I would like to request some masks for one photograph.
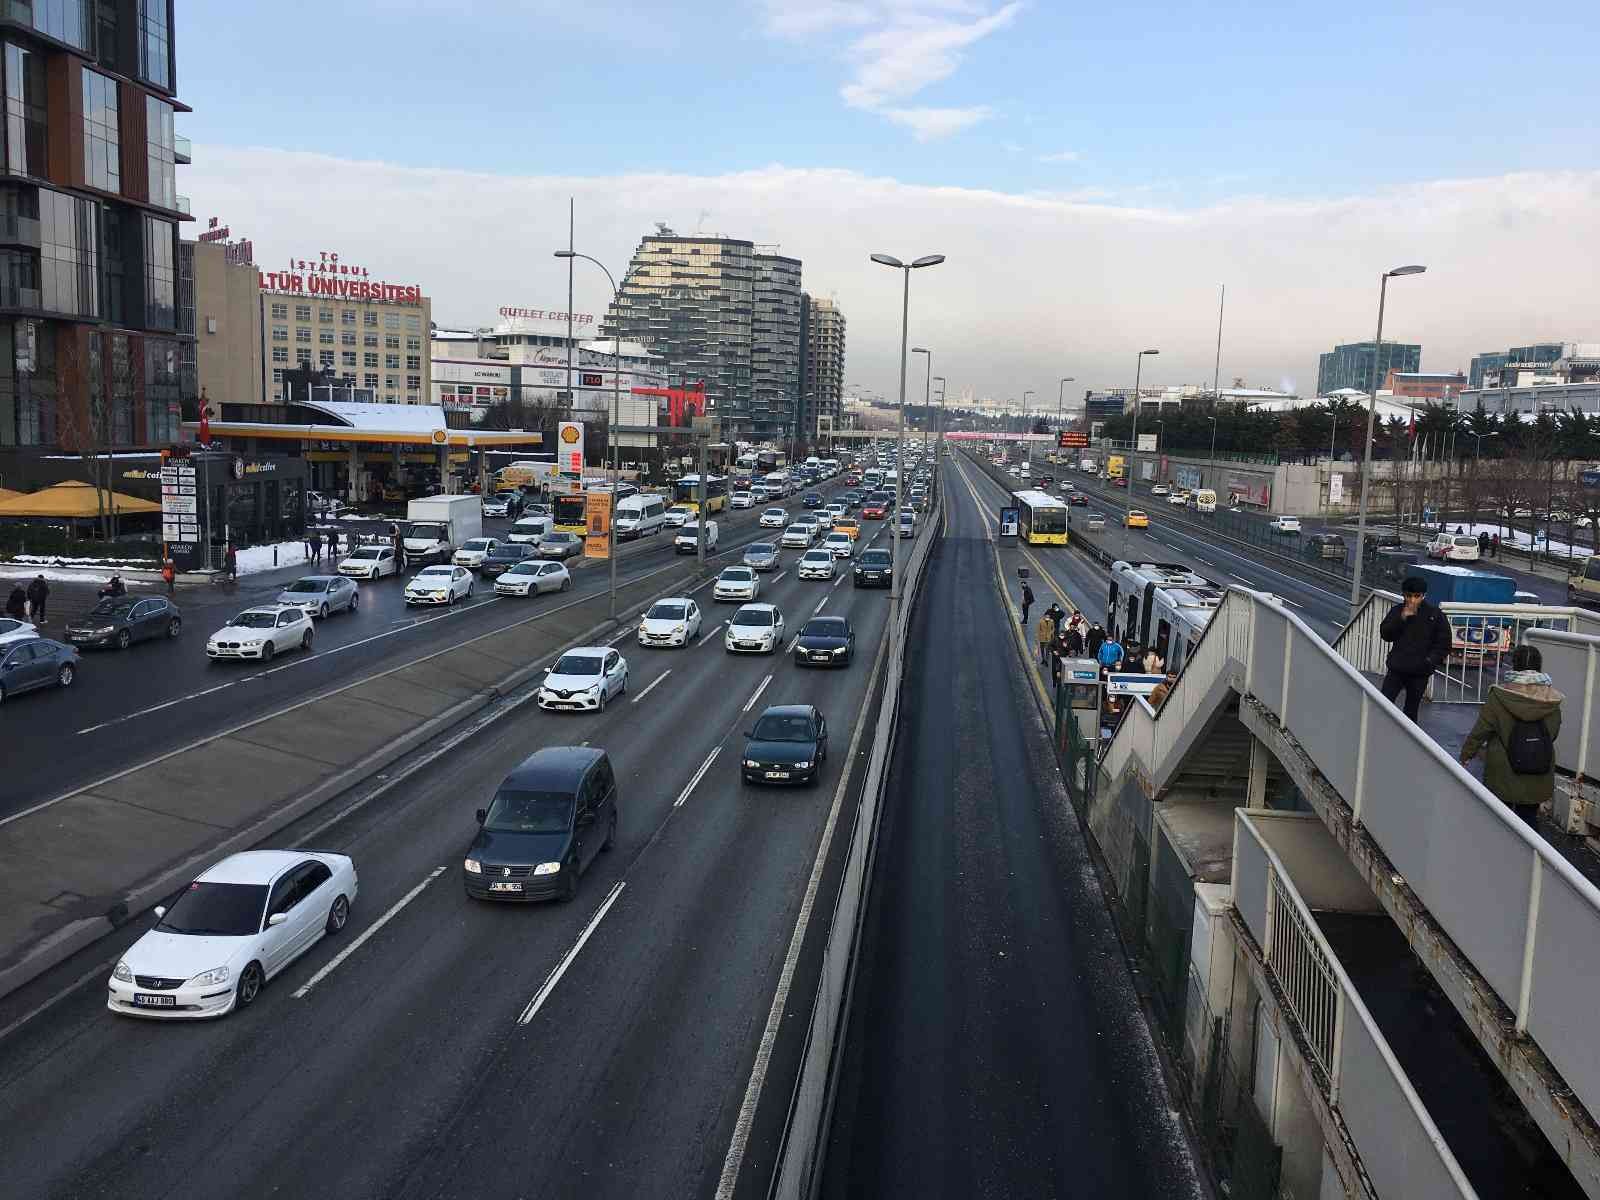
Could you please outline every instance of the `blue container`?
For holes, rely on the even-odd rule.
[[[1510,604],[1515,602],[1516,581],[1510,577],[1448,564],[1415,563],[1409,571],[1427,581],[1426,599],[1434,603],[1458,602],[1478,604]]]

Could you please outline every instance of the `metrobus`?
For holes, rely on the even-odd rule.
[[[1019,511],[1019,535],[1023,541],[1033,544],[1067,545],[1068,541],[1068,507],[1062,500],[1040,491],[1027,490],[1015,492],[1012,497]]]
[[[582,535],[587,533],[586,508],[586,496],[580,492],[575,494],[556,494],[551,497],[552,511],[552,526],[555,531],[573,533]]]
[[[673,497],[675,504],[688,506],[692,512],[699,514],[700,479],[698,475],[681,476],[675,483]],[[706,506],[709,513],[716,513],[726,508],[728,492],[726,477],[709,475],[706,479]]]
[[[1224,597],[1223,589],[1181,564],[1117,562],[1111,568],[1106,629],[1125,645],[1154,647],[1171,672],[1181,671]]]

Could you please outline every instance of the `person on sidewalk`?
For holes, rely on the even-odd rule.
[[[27,587],[27,596],[31,621],[36,625],[43,626],[46,621],[46,610],[50,588],[41,572]]]
[[[1497,532],[1491,536],[1492,557],[1499,560],[1501,547],[1501,535]]]
[[[317,532],[313,532],[310,536],[309,543],[311,556],[311,560],[320,563],[322,558],[322,539],[321,534]]]
[[[1055,616],[1052,611],[1047,610],[1041,615],[1036,627],[1036,639],[1038,646],[1040,665],[1048,665],[1050,647],[1054,640],[1057,628]]]
[[[1403,691],[1405,696],[1403,711],[1414,722],[1418,721],[1421,702],[1432,674],[1444,666],[1451,651],[1452,637],[1448,620],[1439,608],[1425,599],[1427,583],[1421,576],[1409,575],[1402,582],[1403,603],[1393,606],[1380,625],[1380,638],[1392,645],[1386,661],[1387,670],[1381,685],[1382,694],[1393,703]]]
[[[1480,558],[1485,558],[1489,557],[1491,542],[1488,532],[1484,530],[1479,530],[1477,537],[1480,554]]]
[[[26,620],[28,612],[28,599],[27,592],[20,583],[14,586],[8,597],[6,605],[6,615],[17,620]]]
[[[1086,652],[1089,657],[1098,659],[1098,653],[1107,636],[1106,631],[1097,621],[1090,628],[1086,637]]]
[[[1519,645],[1512,655],[1512,669],[1491,689],[1462,747],[1459,760],[1465,766],[1481,752],[1485,760],[1483,784],[1531,827],[1536,827],[1539,808],[1553,797],[1555,760],[1554,745],[1561,728],[1563,694],[1552,686],[1551,677],[1542,670],[1542,655],[1535,646]]]
[[[169,557],[163,561],[161,574],[166,586],[168,598],[174,597],[175,592],[175,562]]]
[[[303,535],[303,544],[306,561],[311,561],[313,555],[312,536],[308,529]]]
[[[225,555],[224,566],[225,572],[230,582],[236,584],[238,575],[237,562],[237,548],[230,542],[227,547]]]
[[[1028,582],[1024,580],[1022,584],[1021,595],[1022,624],[1025,628],[1029,622],[1029,613],[1035,599],[1034,594]]]

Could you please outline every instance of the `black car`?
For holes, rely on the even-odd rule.
[[[854,632],[846,618],[835,616],[812,617],[801,629],[793,645],[794,661],[796,665],[826,665],[849,666],[853,661],[855,642]]]
[[[21,692],[52,686],[69,687],[74,682],[78,661],[78,651],[70,645],[44,638],[35,638],[0,646],[0,703]]]
[[[819,508],[825,503],[821,494],[813,491],[805,493],[802,499],[802,506],[808,509],[814,509]]]
[[[101,599],[86,615],[69,623],[65,631],[66,641],[78,647],[89,646],[127,648],[135,641],[163,638],[176,638],[181,631],[182,621],[180,611],[165,597],[138,597],[125,595]]]
[[[745,736],[747,740],[741,761],[742,778],[745,782],[776,783],[815,783],[820,779],[822,763],[826,760],[828,735],[825,721],[819,711],[811,705],[781,705],[768,707]]]
[[[485,556],[479,568],[480,575],[486,579],[495,579],[518,563],[534,558],[536,554],[534,547],[523,543],[508,542],[497,543]]]
[[[1314,559],[1328,559],[1342,561],[1347,557],[1347,546],[1342,537],[1334,534],[1323,533],[1310,535],[1306,540],[1303,549],[1304,556]]]
[[[1369,532],[1364,535],[1362,550],[1365,556],[1370,559],[1379,552],[1387,550],[1391,551],[1406,549],[1406,542],[1396,533],[1375,533]]]
[[[892,579],[892,555],[889,550],[873,548],[864,551],[857,557],[853,569],[853,587],[889,587]]]
[[[618,819],[616,778],[607,753],[597,748],[571,746],[543,748],[524,760],[502,781],[487,809],[477,809],[478,830],[466,851],[462,868],[465,893],[473,899],[523,901],[557,898],[569,901],[576,896],[580,876],[599,852],[610,849],[615,841]]]

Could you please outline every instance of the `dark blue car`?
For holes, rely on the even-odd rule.
[[[79,658],[78,651],[72,646],[49,639],[37,638],[0,646],[0,703],[19,693],[52,686],[69,687],[75,679]]]

